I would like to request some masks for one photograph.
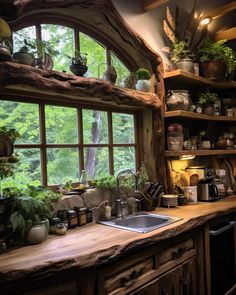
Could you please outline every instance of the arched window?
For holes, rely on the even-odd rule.
[[[0,97],[0,126],[15,127],[22,137],[15,144],[15,151],[20,154],[21,160],[18,170],[14,177],[5,180],[5,186],[12,186],[26,183],[36,185],[41,184],[46,185],[62,183],[69,180],[78,181],[82,169],[86,169],[90,178],[95,179],[114,174],[119,170],[125,168],[136,169],[140,153],[140,148],[137,142],[138,134],[139,111],[125,108],[117,108],[89,105],[90,103],[53,101],[44,94],[42,98],[14,96]],[[15,53],[23,46],[32,44],[31,49],[35,55],[39,54],[37,44],[33,41],[38,40],[45,41],[52,51],[59,53],[52,56],[54,70],[69,72],[70,59],[76,49],[87,54],[88,68],[87,77],[95,77],[102,78],[107,64],[115,66],[118,76],[117,85],[131,72],[112,49],[84,31],[79,30],[74,24],[68,25],[42,22],[37,19],[35,23],[19,24],[13,28],[13,47]]]
[[[66,26],[67,25],[54,24],[37,22],[36,24],[28,26],[22,26],[18,29],[14,30],[13,35],[13,48],[14,52],[19,51],[23,46],[27,46],[36,56],[40,54],[40,49],[39,40],[46,44],[46,48],[52,56],[53,62],[53,70],[70,72],[69,65],[76,49],[83,53],[87,54],[88,71],[83,75],[86,77],[103,78],[107,66],[114,66],[117,73],[117,77],[116,84],[119,84],[129,75],[130,71],[117,55],[100,41],[77,29],[76,25],[71,24]]]

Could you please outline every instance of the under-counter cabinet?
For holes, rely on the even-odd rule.
[[[199,294],[198,291],[197,265],[197,260],[195,256],[181,265],[169,271],[158,278],[140,288],[139,290],[130,293],[130,295],[187,295],[195,295]]]
[[[184,237],[164,242],[151,247],[127,257],[115,263],[100,268],[98,272],[98,295],[119,295],[123,294],[138,295],[156,295],[173,294],[194,295],[200,294],[198,289],[199,279],[198,273],[199,273],[197,259],[198,261],[197,248],[198,232],[194,232],[194,234],[184,236]]]

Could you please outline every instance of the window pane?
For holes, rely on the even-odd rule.
[[[80,36],[80,51],[83,53],[87,53],[88,65],[88,70],[86,74],[83,76],[90,77],[98,77],[98,69],[100,64],[104,63],[106,62],[105,47],[99,43],[94,39],[83,33],[80,33],[79,38]],[[104,72],[105,67],[104,65],[100,65],[101,72],[102,74],[102,66],[103,66],[103,74]],[[99,78],[102,78],[101,74]]]
[[[24,39],[26,39],[26,41],[33,44],[32,41],[34,41],[36,38],[36,33],[35,26],[30,26],[32,27],[27,27],[22,29],[15,32],[13,32],[13,46],[14,52],[18,52],[19,51],[21,47],[25,46]],[[32,48],[28,48],[29,50],[29,52],[36,52],[36,48],[35,47],[32,51]]]
[[[85,160],[84,158],[85,164],[85,168],[87,172],[88,177],[92,178],[90,179],[95,179],[104,177],[109,175],[109,163],[108,148],[97,148],[91,147],[89,148],[85,148]]]
[[[41,184],[41,178],[40,157],[40,153],[39,149],[15,149],[15,152],[19,155],[20,159],[20,162],[14,164],[15,170],[15,171],[14,175],[5,179],[3,179],[3,187],[13,187],[26,188],[28,184],[31,185],[37,186]]]
[[[84,142],[85,144],[89,144],[94,143],[92,144],[101,143],[107,143],[108,141],[107,117],[107,112],[105,112],[92,110],[83,110],[83,130]]]
[[[114,169],[115,175],[119,170],[123,169],[130,168],[136,171],[135,158],[135,148],[133,147],[114,147]]]
[[[53,70],[62,71],[64,70],[68,72],[70,71],[69,68],[71,58],[74,54],[74,30],[71,28],[66,27],[58,25],[47,24],[43,24],[42,26],[41,24],[42,36],[42,40],[47,41],[47,43],[51,45],[50,46],[52,51],[58,51],[59,54],[55,55],[57,56],[52,56],[54,64]]]
[[[115,84],[119,85],[127,78],[130,73],[130,72],[126,66],[122,63],[120,59],[118,59],[112,52],[111,54],[111,63],[115,68],[117,73],[117,77],[116,82]]]
[[[45,108],[46,130],[46,139],[47,143],[57,144],[68,143],[78,143],[77,120],[77,109],[65,107],[49,106],[48,104]]]
[[[76,148],[51,148],[47,149],[47,164],[48,180],[48,184],[55,184],[64,183],[69,180],[74,181],[78,181],[79,160],[78,153],[78,149]]]
[[[14,128],[21,134],[21,138],[16,141],[16,144],[34,144],[39,143],[39,110],[38,105],[34,104],[27,103],[23,103],[8,101],[0,100],[0,126],[6,126],[9,128]]]
[[[134,143],[134,137],[135,139],[134,132],[134,116],[129,114],[113,113],[112,116],[113,137],[113,142],[116,143]]]

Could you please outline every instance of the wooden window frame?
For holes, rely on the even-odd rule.
[[[142,135],[141,124],[141,111],[120,107],[114,107],[96,106],[88,104],[83,104],[79,102],[56,102],[46,98],[38,99],[31,97],[22,97],[18,95],[17,97],[10,95],[1,95],[0,100],[35,104],[39,106],[39,128],[40,142],[37,144],[16,144],[14,145],[16,149],[40,149],[41,182],[43,186],[53,185],[55,184],[48,184],[47,165],[47,148],[78,148],[79,158],[79,167],[80,171],[84,169],[84,148],[89,147],[108,147],[109,163],[109,174],[114,175],[114,147],[134,147],[135,151],[135,166],[137,171],[141,162],[141,153],[142,147],[140,139]],[[61,107],[68,107],[77,109],[77,118],[78,122],[77,126],[78,136],[78,142],[75,144],[50,144],[46,142],[45,113],[45,105],[49,105]],[[83,144],[83,133],[82,110],[85,109],[107,112],[108,136],[108,142],[101,144]],[[134,116],[134,143],[113,143],[112,120],[112,113],[126,114],[130,114]]]

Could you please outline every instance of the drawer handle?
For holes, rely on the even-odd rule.
[[[179,259],[183,254],[184,253],[185,253],[187,249],[185,246],[184,248],[180,247],[177,251],[174,251],[170,254],[172,255],[172,259]]]
[[[129,286],[131,285],[133,280],[137,279],[139,277],[143,274],[143,269],[142,269],[138,271],[137,270],[133,270],[131,274],[127,277],[123,277],[120,279],[121,285],[122,286]]]

